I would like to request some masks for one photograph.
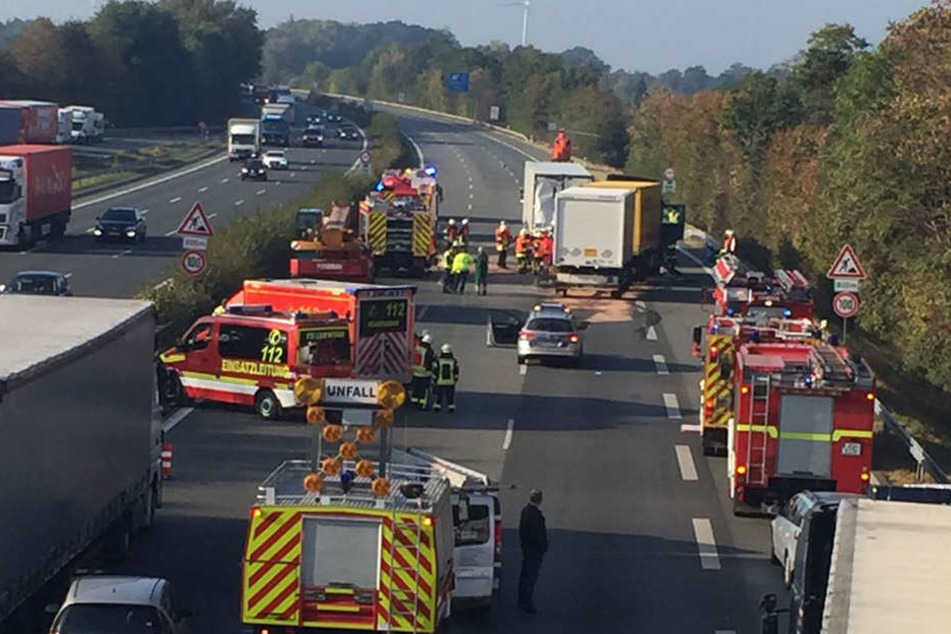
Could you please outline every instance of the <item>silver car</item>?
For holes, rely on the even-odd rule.
[[[519,364],[524,364],[529,358],[544,359],[565,359],[577,366],[581,364],[583,356],[583,330],[587,327],[586,323],[576,324],[570,309],[561,304],[551,303],[542,303],[533,309],[518,335],[517,352]]]

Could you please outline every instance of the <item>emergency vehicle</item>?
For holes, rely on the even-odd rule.
[[[267,305],[279,310],[308,313],[330,311],[347,320],[352,351],[353,377],[364,379],[391,378],[407,383],[412,375],[412,355],[414,346],[415,286],[389,286],[306,279],[286,280],[246,280],[242,289],[227,301],[227,305]]]
[[[702,352],[704,371],[700,384],[701,404],[699,409],[703,451],[705,455],[726,455],[728,421],[733,414],[735,357],[738,347],[744,343],[789,342],[803,342],[817,344],[821,339],[821,331],[813,321],[808,319],[764,319],[757,317],[724,317],[711,315],[706,326],[699,326],[693,330],[695,349],[700,355],[701,343],[705,344]]]
[[[294,382],[301,377],[349,377],[353,370],[349,323],[332,312],[306,314],[276,311],[272,306],[230,306],[223,314],[200,317],[177,343],[161,354],[160,359],[176,397],[180,399],[197,399],[253,406],[264,419],[279,419],[283,410],[301,406],[293,392]]]
[[[824,344],[788,343],[748,343],[741,346],[736,355],[735,383],[736,395],[734,413],[728,425],[728,477],[735,513],[768,509],[801,490],[865,493],[871,474],[874,413],[874,376],[865,361],[850,357],[845,349]]]
[[[291,278],[305,277],[368,283],[373,282],[373,256],[367,244],[366,225],[355,227],[351,220],[357,218],[357,214],[346,207],[335,205],[327,216],[320,208],[303,208],[298,210],[296,221],[297,236],[290,244],[292,254],[289,264]]]
[[[401,174],[397,169],[385,173],[375,188],[360,205],[362,225],[366,227],[368,244],[373,254],[376,267],[421,275],[433,262],[437,253],[438,192],[434,167],[421,170],[408,170]]]
[[[747,269],[735,256],[728,255],[718,259],[713,269],[716,285],[713,295],[718,314],[728,316],[757,316],[798,319],[810,319],[814,317],[814,304],[811,285],[801,272],[794,270],[775,270],[771,276]]]

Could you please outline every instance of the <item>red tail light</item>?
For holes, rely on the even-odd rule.
[[[572,334],[568,336],[568,341],[571,343],[578,343],[580,339],[579,335],[577,334]]]
[[[536,338],[536,334],[534,332],[523,330],[519,331],[519,337],[524,340],[530,340]]]
[[[498,518],[494,524],[495,562],[501,562],[502,558],[502,521]]]

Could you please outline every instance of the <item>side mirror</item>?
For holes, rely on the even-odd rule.
[[[698,326],[693,328],[692,335],[693,343],[698,346],[702,343],[703,330],[703,326]]]

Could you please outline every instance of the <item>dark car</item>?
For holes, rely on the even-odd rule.
[[[72,296],[67,277],[54,271],[23,271],[15,275],[7,285],[0,284],[0,293],[42,295],[65,296]]]
[[[341,140],[357,140],[360,138],[360,134],[356,128],[352,126],[343,126],[338,129],[338,135]]]
[[[329,122],[341,122],[342,118],[340,114],[335,112],[328,112],[326,115],[326,120]]]
[[[257,158],[247,160],[241,170],[240,176],[241,180],[245,180],[249,179],[267,181],[267,174],[265,166],[262,160]]]
[[[140,242],[145,239],[147,229],[144,215],[139,209],[128,207],[111,207],[101,216],[97,217],[96,225],[93,230],[93,234],[97,240],[114,239],[134,240]]]
[[[324,142],[325,133],[324,128],[317,126],[310,126],[302,133],[302,145],[306,147],[322,147]]]
[[[318,124],[322,122],[323,118],[321,114],[313,114],[306,117],[306,122],[311,125]]]

